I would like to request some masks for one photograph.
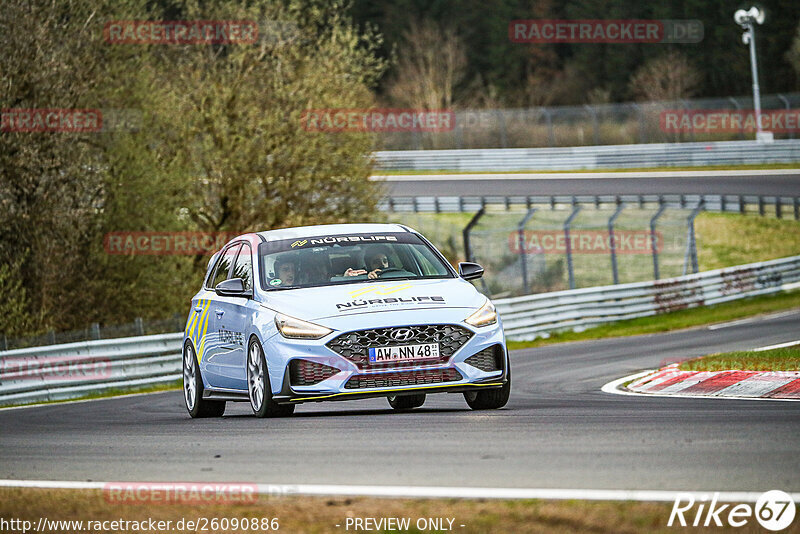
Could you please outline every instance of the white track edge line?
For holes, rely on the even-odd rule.
[[[726,396],[696,395],[674,394],[648,393],[643,393],[620,389],[620,386],[624,383],[632,381],[658,370],[650,370],[620,378],[607,383],[602,386],[601,391],[607,393],[612,394],[645,397],[656,397],[676,399],[701,399],[724,400],[759,401],[800,402],[800,399],[778,398],[752,397]]]
[[[755,352],[764,351],[782,348],[791,347],[796,345],[800,345],[800,340],[794,340],[796,341],[791,341],[783,343],[776,344],[753,349],[751,350]]]
[[[798,174],[798,169],[753,169],[751,170],[719,170],[705,171],[701,170],[685,171],[611,171],[603,170],[579,172],[552,172],[526,171],[503,173],[492,171],[469,173],[456,173],[439,174],[435,172],[427,174],[407,174],[371,175],[368,180],[389,182],[406,181],[427,181],[506,180],[546,180],[567,179],[571,180],[610,179],[625,178],[629,179],[654,178],[694,178],[699,177],[718,178],[748,176],[771,176],[794,175]]]
[[[404,498],[452,498],[475,499],[525,499],[614,501],[673,502],[678,496],[695,495],[701,500],[709,500],[715,493],[719,502],[755,502],[763,492],[733,491],[722,491],[628,490],[598,489],[519,488],[457,487],[433,486],[377,486],[371,485],[255,484],[259,494],[275,496],[350,496]],[[0,487],[10,488],[61,489],[80,489],[95,490],[102,489],[108,484],[125,484],[125,482],[96,482],[0,479]],[[225,482],[196,482],[201,485],[214,484],[225,484]],[[791,493],[793,500],[800,500],[800,493]],[[192,482],[183,482],[175,484],[192,484]],[[140,482],[130,482],[130,484],[140,484]],[[170,483],[156,482],[161,485]]]
[[[709,330],[714,330],[746,324],[760,321],[769,320],[792,315],[800,313],[800,310],[795,309],[785,311],[768,313],[734,320],[725,322],[708,325],[706,328]]]

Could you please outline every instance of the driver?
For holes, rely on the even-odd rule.
[[[344,276],[355,276],[367,274],[369,279],[377,279],[382,271],[389,268],[389,262],[388,251],[383,247],[372,247],[364,256],[367,269],[355,269],[349,268],[344,272]]]
[[[383,247],[375,247],[365,255],[365,262],[369,271],[368,278],[375,279],[381,274],[383,270],[388,269],[390,264],[387,252]]]

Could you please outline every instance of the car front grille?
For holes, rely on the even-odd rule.
[[[465,363],[485,372],[497,371],[501,369],[497,352],[500,352],[500,356],[503,356],[499,345],[493,345],[465,359]]]
[[[323,381],[340,372],[340,369],[312,361],[300,359],[295,359],[290,362],[289,368],[291,384],[301,386],[313,385]]]
[[[328,342],[326,346],[338,354],[352,362],[360,369],[371,368],[382,368],[415,365],[439,365],[445,362],[463,346],[473,335],[472,331],[457,325],[447,324],[437,325],[420,325],[363,330],[345,333]],[[428,343],[439,343],[439,358],[422,362],[418,361],[400,361],[375,363],[369,364],[368,348],[373,347],[396,346]],[[412,334],[400,342],[391,335],[400,330],[411,330]]]
[[[460,381],[463,377],[456,369],[450,368],[445,369],[439,369],[393,372],[374,374],[356,375],[350,378],[345,385],[345,389],[355,389],[382,388],[402,386],[434,384],[446,382]]]

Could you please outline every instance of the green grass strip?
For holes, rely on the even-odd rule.
[[[162,391],[178,390],[182,388],[182,378],[171,382],[160,384],[130,387],[132,388],[117,388],[111,389],[101,392],[85,394],[74,398],[35,402],[4,404],[0,404],[0,408],[15,406],[53,404],[83,400],[87,400],[107,398],[135,394],[163,392]]]
[[[551,334],[549,338],[540,338],[530,341],[509,341],[507,347],[511,350],[550,345],[556,343],[648,334],[665,332],[712,324],[778,311],[800,307],[800,291],[796,290],[790,292],[754,297],[721,304],[677,311],[654,316],[621,321],[588,329],[582,332],[561,332]]]
[[[755,371],[800,371],[800,347],[795,346],[761,351],[740,351],[714,354],[691,360],[682,363],[679,368],[683,370],[694,371],[748,370]]]

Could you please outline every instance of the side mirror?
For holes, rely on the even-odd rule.
[[[460,262],[458,265],[458,272],[461,277],[466,280],[470,280],[477,279],[482,277],[484,273],[484,268],[480,265],[476,263],[468,262]]]
[[[215,287],[216,294],[220,296],[233,297],[252,298],[253,294],[252,290],[245,289],[244,281],[240,278],[231,278],[233,279],[228,279],[221,282]]]

